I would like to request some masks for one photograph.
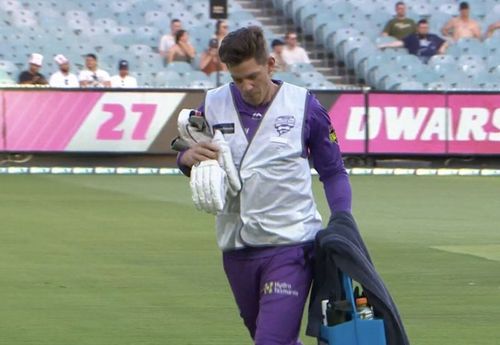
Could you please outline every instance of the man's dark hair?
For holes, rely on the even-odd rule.
[[[179,22],[181,22],[180,19],[175,18],[173,19],[172,19],[170,23],[173,24],[177,22],[181,23]]]
[[[229,66],[235,66],[254,57],[258,64],[264,65],[267,62],[268,56],[267,46],[262,29],[256,26],[249,26],[231,32],[223,39],[219,50],[219,54],[222,62]]]
[[[399,5],[404,5],[406,4],[402,1],[398,1],[395,5],[396,9]]]
[[[428,24],[428,23],[427,19],[420,19],[417,24],[417,25],[424,24]]]
[[[460,10],[469,9],[469,4],[466,2],[462,2],[459,4],[459,8]]]
[[[97,61],[97,57],[96,55],[92,53],[87,53],[85,57],[88,58],[92,58]]]
[[[178,30],[175,35],[175,42],[178,43],[179,43],[180,38],[188,31],[182,29],[180,30]]]

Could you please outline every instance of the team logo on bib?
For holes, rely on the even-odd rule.
[[[280,116],[276,119],[275,124],[275,128],[280,136],[290,131],[295,125],[295,118],[292,116]]]

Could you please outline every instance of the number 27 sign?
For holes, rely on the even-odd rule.
[[[108,119],[104,121],[97,131],[97,140],[119,140],[123,139],[125,135],[129,134],[132,140],[145,140],[147,131],[149,129],[157,108],[157,104],[132,104],[131,109],[127,109],[121,104],[111,104],[107,103],[102,105],[102,113],[109,114]],[[132,128],[125,128],[124,124],[133,124]],[[135,125],[133,119],[129,122],[128,117],[132,117],[135,118]],[[126,133],[127,129],[130,133]]]

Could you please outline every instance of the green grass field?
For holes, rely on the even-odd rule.
[[[191,204],[187,181],[179,176],[4,176],[0,180],[0,344],[69,345],[252,344],[240,320],[221,267],[220,254],[215,244],[214,218],[195,210]],[[354,213],[377,267],[398,304],[412,343],[418,345],[499,345],[500,338],[500,179],[475,177],[353,177]],[[320,182],[315,181],[315,190],[321,213],[326,217],[328,213]],[[315,344],[314,338],[302,337],[307,345]]]

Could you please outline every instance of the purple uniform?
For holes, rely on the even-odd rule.
[[[277,247],[251,248],[223,252],[224,268],[244,322],[257,345],[291,345],[300,344],[298,337],[303,310],[308,294],[312,277],[312,267],[310,260],[312,253],[312,243],[300,243],[300,244]],[[331,212],[351,211],[351,190],[349,180],[343,164],[339,147],[327,113],[314,96],[309,93],[307,102],[305,123],[303,135],[304,149],[303,158],[310,157],[320,176]],[[269,104],[254,106],[245,102],[237,88],[231,83],[231,90],[236,108],[241,116],[241,123],[249,140],[253,137]],[[188,176],[189,168],[179,165],[180,169]],[[203,112],[204,106],[199,108]]]

